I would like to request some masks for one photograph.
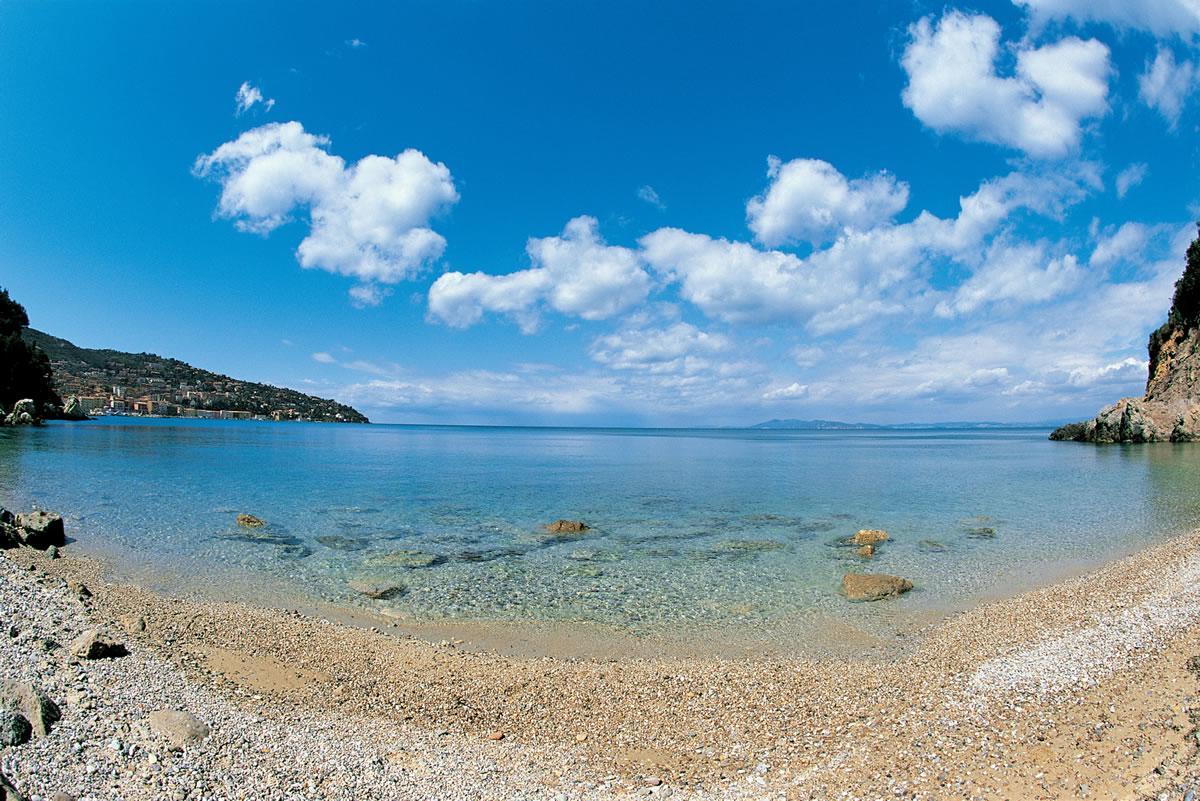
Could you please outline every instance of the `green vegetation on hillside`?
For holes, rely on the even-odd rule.
[[[1176,283],[1172,305],[1166,322],[1151,334],[1148,348],[1150,365],[1150,376],[1154,375],[1162,345],[1176,330],[1188,331],[1200,327],[1200,222],[1197,222],[1198,236],[1187,248],[1185,272]]]
[[[56,387],[62,396],[79,396],[87,409],[118,408],[128,411],[169,416],[212,416],[204,413],[220,412],[288,419],[303,419],[332,422],[369,422],[367,418],[352,407],[331,400],[314,397],[294,390],[240,380],[194,367],[181,361],[148,353],[137,354],[108,349],[81,348],[68,341],[27,327],[23,337],[50,357]]]
[[[34,401],[40,414],[47,417],[57,416],[61,408],[61,400],[55,391],[52,379],[52,368],[45,352],[22,339],[22,330],[29,322],[25,309],[10,297],[6,289],[0,289],[0,404],[6,412],[11,410],[17,401],[28,398]]]

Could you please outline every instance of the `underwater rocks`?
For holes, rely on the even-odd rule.
[[[870,574],[850,573],[843,576],[842,589],[848,599],[852,601],[875,601],[898,596],[912,589],[914,584],[910,581],[901,577],[888,574]]]
[[[401,549],[370,557],[365,560],[365,564],[372,567],[396,567],[410,569],[426,568],[438,565],[446,561],[443,556],[412,549]]]
[[[265,521],[253,515],[245,513],[237,514],[236,522],[240,526],[246,528],[260,528],[266,525]]]
[[[584,521],[560,519],[548,524],[544,527],[547,532],[553,534],[580,534],[586,531],[590,528]]]
[[[887,532],[883,530],[869,529],[862,529],[852,536],[850,541],[854,545],[859,546],[874,545],[888,540],[889,536]]]
[[[318,543],[334,550],[345,551],[349,552],[363,550],[369,545],[369,541],[365,539],[338,535],[323,535],[316,538]]]
[[[358,578],[347,581],[347,586],[354,591],[374,600],[387,600],[406,593],[407,589],[404,585],[386,579],[366,578]]]

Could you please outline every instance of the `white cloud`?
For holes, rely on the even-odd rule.
[[[561,313],[589,320],[607,319],[644,301],[651,288],[650,278],[643,268],[637,253],[629,248],[607,245],[599,235],[596,218],[581,216],[568,221],[561,236],[530,239],[527,246],[532,268],[503,275],[476,273],[447,272],[436,280],[429,290],[429,312],[431,317],[454,327],[467,327],[478,322],[486,312],[504,314],[515,319],[526,334],[536,330],[539,322],[539,309],[543,304]]]
[[[1142,30],[1161,36],[1173,34],[1189,39],[1200,33],[1200,5],[1194,0],[1014,0],[1018,4],[1027,7],[1039,24],[1049,20],[1071,19],[1077,22],[1102,22],[1116,27]]]
[[[1147,175],[1148,169],[1148,165],[1144,163],[1132,163],[1120,172],[1115,179],[1115,187],[1118,198],[1124,198],[1132,188],[1141,184]]]
[[[821,363],[825,356],[823,349],[816,346],[797,346],[791,350],[790,355],[793,361],[798,367],[805,368],[813,367]]]
[[[1160,46],[1153,61],[1147,63],[1145,70],[1138,78],[1139,90],[1139,98],[1151,108],[1157,110],[1170,125],[1173,130],[1178,123],[1187,99],[1197,86],[1200,73],[1192,62],[1186,60],[1177,64],[1170,49]]]
[[[666,207],[656,190],[652,186],[644,185],[637,190],[637,197],[641,200],[661,210],[665,210]]]
[[[939,316],[950,317],[974,312],[985,305],[1010,301],[1025,304],[1045,302],[1076,287],[1084,274],[1075,257],[1069,254],[1053,257],[1048,255],[1044,244],[997,242],[991,247],[982,266],[954,291],[952,298],[939,304],[936,311]]]
[[[728,337],[703,331],[683,321],[664,328],[632,328],[596,338],[591,347],[591,357],[598,363],[620,370],[645,370],[651,372],[696,372],[714,367],[707,357],[727,350],[732,346]]]
[[[324,364],[333,364],[337,363],[337,359],[327,352],[314,352],[311,356],[314,361]]]
[[[1139,223],[1125,223],[1112,234],[1100,237],[1089,259],[1090,266],[1099,270],[1106,270],[1119,263],[1136,260],[1145,249],[1152,234],[1156,233],[1155,229]]]
[[[777,250],[761,250],[751,245],[670,228],[656,230],[640,239],[644,260],[667,282],[678,282],[680,297],[698,306],[707,316],[730,323],[757,323],[784,319],[805,323],[814,333],[823,334],[851,328],[873,318],[927,308],[928,285],[922,273],[934,258],[947,258],[974,268],[980,264],[984,241],[1018,208],[1054,217],[1097,186],[1098,178],[1093,165],[1083,164],[1041,175],[1015,173],[983,183],[975,193],[961,199],[959,216],[946,220],[924,211],[908,224],[887,223],[864,231],[847,229],[829,246],[804,257]],[[994,289],[1012,301],[1034,297],[1034,290],[998,281]],[[1052,277],[1054,292],[1059,291],[1075,265],[1064,261],[1042,277]]]
[[[379,306],[385,298],[392,294],[392,290],[375,283],[364,283],[352,287],[349,291],[352,303],[360,308]]]
[[[889,220],[906,207],[909,187],[884,171],[850,181],[828,162],[815,159],[797,159],[784,163],[774,155],[768,158],[768,176],[771,182],[766,192],[750,200],[746,208],[748,224],[758,240],[769,247],[798,242],[824,243],[844,230],[873,228]]]
[[[1109,49],[1098,41],[1071,37],[1034,49],[1022,44],[1015,48],[1015,74],[1009,77],[997,74],[1001,31],[996,21],[985,15],[969,15],[951,10],[938,21],[936,29],[928,16],[909,27],[910,40],[900,61],[910,81],[903,91],[903,102],[924,124],[939,132],[955,132],[974,139],[1017,148],[1034,157],[1062,157],[1077,149],[1082,135],[1081,122],[1108,112]]]
[[[236,115],[240,115],[248,111],[255,105],[261,103],[267,111],[272,109],[276,101],[273,99],[265,98],[260,89],[247,82],[243,82],[237,91],[235,99]]]
[[[798,382],[794,382],[788,385],[769,390],[763,393],[762,398],[767,401],[782,400],[789,400],[802,398],[808,395],[808,386]]]
[[[265,235],[291,220],[296,210],[307,209],[309,231],[296,252],[301,265],[357,278],[361,283],[351,294],[360,303],[379,299],[378,291],[362,288],[408,280],[442,255],[446,241],[428,226],[432,217],[459,200],[450,172],[444,164],[431,162],[423,153],[409,148],[393,158],[369,154],[348,167],[342,158],[328,153],[329,139],[306,132],[298,121],[260,126],[198,158],[193,169],[197,176],[215,178],[223,187],[216,214],[233,220],[239,229]]]
[[[1145,380],[1149,365],[1148,360],[1132,357],[1128,357],[1115,362],[1096,367],[1091,366],[1077,367],[1069,372],[1067,382],[1073,387],[1090,387],[1098,385]]]
[[[344,43],[352,49],[359,49],[367,47],[367,43],[363,40],[359,38],[351,38]]]

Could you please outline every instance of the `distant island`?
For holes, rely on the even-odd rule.
[[[77,399],[79,411],[89,415],[107,414],[228,419],[259,419],[367,423],[369,418],[350,406],[285,388],[241,380],[195,367],[179,360],[148,353],[135,354],[115,350],[81,348],[66,340],[27,327],[22,330],[23,340],[48,356],[53,372],[53,383],[60,397]]]
[[[936,430],[961,429],[1002,429],[1055,428],[1061,421],[1046,422],[1010,423],[984,421],[963,421],[932,423],[922,423],[918,422],[889,424],[855,423],[827,420],[774,419],[748,426],[748,428],[758,430],[907,430],[927,429]]]

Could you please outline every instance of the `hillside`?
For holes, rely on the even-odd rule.
[[[329,422],[369,422],[366,416],[349,406],[289,389],[236,379],[195,367],[178,360],[147,353],[136,354],[107,349],[81,348],[68,341],[31,328],[24,328],[23,339],[44,351],[50,359],[56,389],[62,397],[77,396],[86,411],[105,411],[172,416],[244,418],[258,416],[283,420],[300,419]]]

